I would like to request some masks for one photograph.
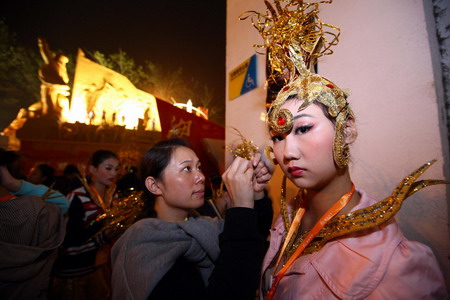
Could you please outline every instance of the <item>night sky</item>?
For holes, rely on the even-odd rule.
[[[115,0],[103,1],[43,1],[1,0],[0,5],[0,18],[4,19],[11,32],[16,33],[18,43],[31,49],[35,48],[38,55],[37,36],[46,38],[52,51],[59,50],[76,55],[78,47],[90,51],[97,50],[106,54],[117,53],[120,49],[124,51],[139,64],[143,64],[146,60],[162,65],[166,70],[175,70],[181,67],[187,80],[192,78],[213,88],[218,101],[224,101],[225,77],[225,24],[226,0],[181,1],[175,0],[119,1]]]

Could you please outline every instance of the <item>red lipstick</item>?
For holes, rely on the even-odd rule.
[[[300,176],[304,174],[305,169],[298,167],[290,167],[289,166],[288,171],[292,176]]]

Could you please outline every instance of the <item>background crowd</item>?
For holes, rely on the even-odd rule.
[[[1,188],[0,217],[2,224],[0,231],[0,248],[3,253],[0,263],[0,294],[8,299],[111,299],[113,292],[111,285],[112,266],[111,257],[111,248],[131,224],[148,217],[164,219],[159,207],[154,207],[145,195],[152,194],[138,174],[159,163],[154,160],[139,167],[121,165],[119,157],[113,152],[106,150],[97,150],[86,164],[84,175],[75,165],[68,164],[59,175],[50,164],[40,163],[27,170],[25,159],[19,152],[1,150],[0,177]],[[217,221],[210,247],[220,248],[217,239],[223,229],[228,226],[228,239],[220,239],[221,243],[228,243],[230,249],[223,256],[237,257],[235,252],[246,245],[248,256],[240,259],[248,264],[253,277],[244,272],[237,282],[252,295],[257,291],[258,273],[267,244],[266,239],[272,219],[272,207],[264,187],[271,176],[264,164],[259,161],[258,173],[264,166],[264,181],[259,186],[257,196],[251,196],[244,206],[239,195],[232,202],[219,174],[205,180],[200,169],[200,163],[196,157],[198,165],[196,181],[192,184],[200,190],[196,205],[187,204],[185,219],[195,220],[200,216],[212,217],[200,227],[199,235],[207,234],[209,220]],[[133,211],[127,222],[111,215],[118,212],[125,214],[124,204],[131,198],[140,200],[132,204]],[[203,290],[203,281],[186,284],[182,293],[191,290],[192,299],[196,299]],[[253,227],[253,213],[245,210],[253,207],[254,198],[266,199],[255,208],[262,216],[257,227]],[[158,299],[174,279],[169,276],[150,298]],[[177,148],[182,148],[197,157],[184,140],[168,140]],[[169,274],[179,273],[180,263],[182,271],[185,263],[175,258],[176,262]],[[196,272],[198,262],[189,262],[187,278]],[[241,246],[235,242],[235,229],[241,229]],[[225,258],[227,264],[236,268],[239,264],[233,264],[234,258]],[[172,194],[181,203],[184,199],[181,192]],[[167,163],[174,159],[170,153],[161,161]],[[227,290],[227,283],[214,292]],[[26,255],[16,255],[17,248]],[[159,173],[164,173],[167,166],[163,166]],[[226,209],[243,206],[240,210]],[[246,276],[252,278],[247,286]],[[169,210],[176,206],[168,203]],[[250,225],[241,223],[244,218]],[[138,268],[127,263],[128,268]],[[222,221],[225,217],[233,221]],[[249,225],[249,230],[242,229]],[[218,267],[218,274],[223,271]],[[218,282],[222,280],[219,275]]]

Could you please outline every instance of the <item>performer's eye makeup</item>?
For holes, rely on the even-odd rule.
[[[295,131],[294,131],[296,135],[303,134],[307,133],[313,126],[314,125],[303,125],[296,128],[295,127]]]
[[[272,142],[277,142],[282,140],[285,138],[281,135],[272,135],[271,138]]]

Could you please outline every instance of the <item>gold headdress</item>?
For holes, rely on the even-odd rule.
[[[280,134],[289,132],[292,128],[293,116],[289,110],[280,108],[285,101],[292,97],[296,97],[304,101],[297,111],[302,110],[314,102],[318,102],[327,107],[329,115],[336,120],[336,130],[333,153],[336,164],[341,168],[346,166],[348,162],[348,146],[344,142],[344,132],[345,122],[353,113],[346,100],[347,94],[331,81],[317,74],[312,71],[320,56],[332,54],[331,46],[337,45],[340,32],[338,27],[323,23],[318,17],[319,5],[325,3],[333,3],[331,1],[304,2],[300,0],[274,0],[274,7],[266,0],[267,10],[265,14],[253,11],[247,12],[241,16],[241,20],[252,16],[252,23],[264,39],[264,45],[254,45],[259,48],[266,48],[270,71],[269,79],[278,82],[281,77],[285,84],[269,108],[267,121],[270,128]]]

